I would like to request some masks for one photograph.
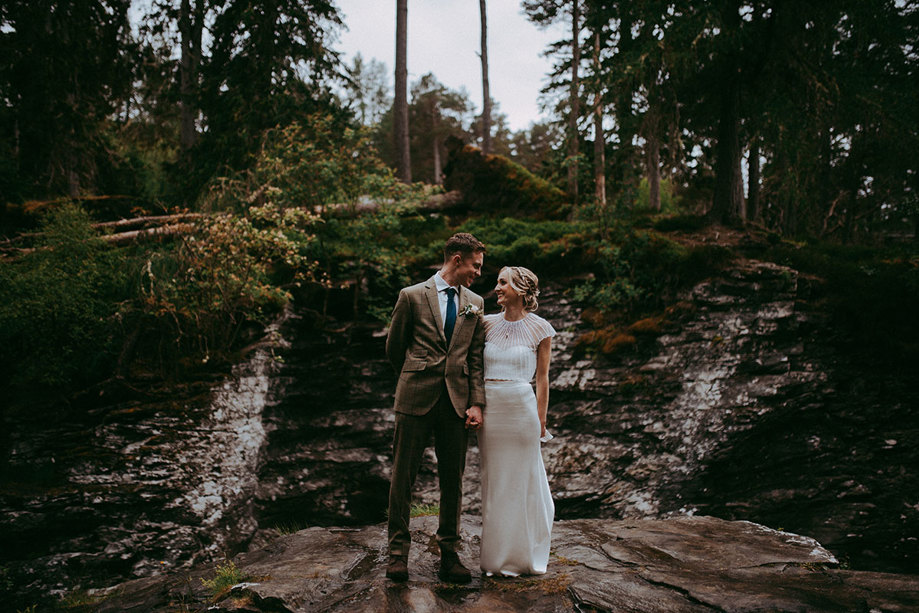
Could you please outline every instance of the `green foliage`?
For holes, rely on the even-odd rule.
[[[32,386],[64,387],[85,384],[109,371],[117,354],[123,334],[121,317],[132,294],[129,259],[122,253],[108,247],[96,238],[87,214],[74,205],[67,205],[47,216],[41,228],[43,235],[33,252],[17,260],[0,262],[0,342],[3,386],[27,387]]]
[[[110,247],[98,238],[85,211],[71,204],[50,213],[40,229],[41,238],[34,251],[18,259],[0,262],[0,361],[2,384],[18,389],[40,388],[64,391],[93,384],[112,375],[135,355],[142,356],[147,367],[175,372],[190,359],[226,358],[254,323],[257,333],[291,298],[290,288],[303,283],[325,283],[317,261],[308,257],[316,236],[311,232],[320,218],[301,209],[281,209],[271,203],[249,209],[245,215],[221,214],[202,219],[191,234],[180,236],[175,243],[121,249]]]
[[[586,246],[585,257],[595,277],[572,288],[572,298],[606,312],[632,315],[661,308],[674,300],[678,291],[701,279],[722,267],[731,256],[727,250],[715,247],[685,247],[655,232],[621,225],[611,239],[598,238]]]
[[[356,215],[329,215],[321,230],[319,246],[322,251],[318,255],[332,283],[352,287],[352,317],[359,314],[363,298],[365,307],[375,318],[386,321],[391,307],[391,291],[407,283],[406,262],[410,258],[409,237],[403,231],[403,221],[413,216],[411,204],[397,201],[393,203],[382,203],[375,208]]]
[[[391,306],[391,292],[407,282],[405,267],[412,259],[412,240],[444,229],[443,219],[423,218],[415,212],[415,205],[435,192],[420,184],[412,186],[401,184],[380,160],[370,143],[366,130],[342,124],[328,114],[313,114],[297,123],[268,131],[252,168],[233,177],[215,182],[205,202],[205,209],[242,211],[252,202],[264,203],[291,214],[295,211],[311,211],[320,216],[313,219],[310,236],[301,235],[296,241],[302,255],[312,262],[311,276],[324,282],[328,287],[351,288],[351,316],[367,311],[375,318],[386,320]]]
[[[285,285],[321,280],[317,262],[303,254],[315,236],[310,232],[319,218],[301,209],[281,209],[272,204],[250,208],[247,215],[224,214],[205,219],[191,236],[183,237],[177,249],[150,253],[143,270],[142,292],[145,310],[167,329],[180,352],[201,355],[206,362],[213,353],[225,352],[233,347],[242,326],[249,322],[267,323],[268,319],[290,300],[291,295]]]
[[[268,130],[252,167],[229,178],[221,178],[214,181],[204,199],[204,208],[214,210],[244,210],[249,203],[270,202],[282,208],[301,207],[317,212],[331,205],[355,207],[364,196],[385,199],[395,198],[399,189],[390,170],[380,161],[371,144],[366,130],[352,127],[337,120],[329,114],[313,114],[287,126]]]
[[[219,564],[215,570],[215,575],[213,579],[201,579],[202,583],[211,593],[215,599],[223,594],[234,585],[248,580],[249,576],[239,569],[232,560],[228,560],[222,564]]]
[[[411,103],[409,107],[410,143],[410,151],[412,167],[412,177],[416,180],[426,180],[433,184],[440,184],[440,177],[435,176],[437,169],[434,162],[434,148],[438,147],[438,152],[442,159],[444,143],[449,136],[461,139],[470,138],[463,126],[470,122],[471,110],[473,106],[465,90],[452,91],[438,81],[433,74],[429,73],[422,76],[411,88]]]
[[[490,216],[523,215],[540,218],[559,219],[568,215],[569,207],[562,191],[547,181],[533,174],[522,166],[502,156],[496,155],[485,155],[475,147],[465,146],[454,138],[448,142],[449,162],[444,168],[445,178],[444,187],[449,190],[459,190],[464,194],[465,203],[473,210]]]
[[[102,598],[92,595],[84,589],[76,589],[63,596],[58,606],[59,610],[87,610],[95,605],[99,604]]]
[[[660,202],[661,208],[659,212],[664,213],[675,213],[679,211],[680,199],[674,192],[670,179],[662,179],[660,182]],[[643,177],[640,181],[638,188],[637,198],[634,208],[639,211],[650,211],[649,194],[649,184],[647,178]]]
[[[412,505],[410,512],[410,517],[431,516],[435,516],[439,514],[439,505],[433,504],[416,504],[418,503]]]
[[[561,221],[542,221],[523,218],[507,217],[502,218],[479,217],[468,220],[457,231],[470,232],[487,246],[487,263],[493,263],[498,267],[506,265],[521,265],[540,272],[559,271],[577,261],[584,233],[590,228],[590,224]]]
[[[200,89],[194,92],[207,122],[207,128],[194,152],[197,180],[204,184],[213,177],[250,167],[264,132],[276,126],[286,126],[311,113],[332,111],[336,108],[325,86],[338,71],[337,60],[332,49],[332,40],[342,24],[339,8],[327,0],[277,0],[267,5],[240,0],[209,4],[207,14],[202,17],[211,38],[209,55],[202,58]]]

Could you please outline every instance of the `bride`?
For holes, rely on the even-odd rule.
[[[546,320],[535,314],[537,308],[538,282],[536,275],[526,268],[511,266],[500,270],[495,290],[502,313],[485,316],[485,376],[486,410],[483,426],[478,435],[481,459],[482,525],[480,567],[486,575],[511,576],[546,573],[554,508],[541,454],[540,440],[547,440],[548,373],[554,329]],[[535,394],[531,385],[535,375]]]

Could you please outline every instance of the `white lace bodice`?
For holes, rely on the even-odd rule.
[[[484,316],[486,340],[484,352],[485,370],[485,379],[519,381],[530,382],[534,378],[536,369],[536,351],[539,344],[543,339],[555,336],[556,331],[545,319],[533,313],[528,313],[523,319],[516,321],[507,321],[502,313]]]

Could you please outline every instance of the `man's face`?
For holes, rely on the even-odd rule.
[[[458,263],[455,274],[458,283],[468,288],[474,281],[477,278],[481,275],[484,257],[483,252],[478,252],[464,258],[460,255],[454,256],[458,259]]]

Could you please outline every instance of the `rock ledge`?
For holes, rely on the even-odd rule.
[[[385,579],[385,527],[380,525],[352,529],[316,527],[278,538],[264,548],[237,556],[233,561],[250,579],[211,601],[200,579],[213,577],[213,568],[180,575],[138,579],[110,589],[96,611],[161,611],[190,610],[262,612],[403,611],[608,611],[625,612],[766,611],[919,611],[919,576],[841,570],[836,559],[815,540],[749,523],[697,516],[658,520],[617,521],[594,519],[558,521],[554,525],[552,555],[546,575],[508,579],[486,578],[475,572],[473,582],[465,586],[448,585],[437,580],[436,516],[412,519],[414,545],[410,561],[410,580],[402,586]],[[462,525],[466,546],[460,558],[476,571],[480,530],[477,518],[466,516]]]

